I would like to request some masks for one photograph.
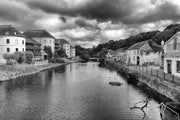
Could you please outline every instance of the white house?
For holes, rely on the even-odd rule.
[[[71,51],[70,44],[63,44],[63,49],[64,49],[67,56],[69,59],[71,56]]]
[[[150,63],[156,65],[160,65],[161,63],[161,50],[162,52],[161,46],[158,45],[154,42],[150,40],[146,40],[148,41],[139,42],[133,45],[129,48],[126,51],[126,63],[128,64],[132,64],[139,65],[148,64]]]
[[[121,49],[117,49],[116,52],[116,60],[119,61],[125,62],[126,57],[125,50],[124,48],[119,48]]]
[[[35,40],[41,44],[41,53],[43,57],[46,57],[47,55],[44,51],[44,47],[46,46],[50,46],[52,50],[53,54],[55,51],[55,39],[50,33],[45,30],[29,30],[23,33],[23,34],[28,37],[29,37]]]
[[[76,56],[76,50],[72,45],[70,48],[71,54],[71,58],[77,57]]]
[[[178,32],[173,36],[165,43],[164,48],[164,72],[167,73],[173,74],[177,76],[180,76],[180,32]]]
[[[67,40],[63,39],[57,39],[61,42],[59,43],[62,44],[64,50],[68,58],[71,58],[71,46],[69,42]]]
[[[109,60],[115,60],[116,58],[116,51],[112,50],[108,50],[108,52],[106,56]]]
[[[8,53],[12,53],[18,51],[25,51],[26,49],[25,45],[26,41],[25,43],[25,38],[23,34],[20,33],[17,29],[10,25],[1,25],[0,28],[0,63],[5,63],[5,60],[3,58],[3,54]]]

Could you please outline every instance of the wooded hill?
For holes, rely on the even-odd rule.
[[[150,39],[160,45],[161,41],[164,40],[164,42],[165,42],[173,36],[176,32],[180,31],[180,24],[172,24],[168,26],[162,31],[153,31],[140,33],[134,36],[130,36],[129,38],[123,40],[119,40],[117,41],[111,40],[105,43],[99,44],[98,46],[91,49],[91,55],[89,56],[97,54],[99,52],[104,48],[115,50],[121,48],[128,48],[134,44],[138,42],[145,41]]]

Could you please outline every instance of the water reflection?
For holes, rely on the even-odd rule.
[[[130,107],[135,103],[147,97],[146,95],[142,93],[136,88],[132,86],[127,84],[125,80],[115,72],[107,70],[103,68],[99,68],[97,63],[76,63],[68,65],[59,67],[54,69],[41,72],[37,74],[19,78],[15,80],[0,83],[0,118],[4,119],[23,120],[35,119],[40,120],[98,120],[142,120],[143,114],[141,111],[134,110],[130,110]],[[149,105],[147,109],[145,109],[146,117],[150,120],[160,120],[157,101],[152,100]],[[119,87],[113,87],[108,84],[111,81],[118,81],[123,84]]]

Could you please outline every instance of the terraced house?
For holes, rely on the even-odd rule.
[[[47,55],[44,51],[44,47],[46,46],[50,46],[52,50],[53,54],[55,51],[55,39],[50,33],[45,30],[29,30],[23,33],[24,35],[33,39],[41,44],[41,54],[44,59],[45,57],[46,59]]]
[[[69,42],[67,40],[63,39],[59,39],[60,43],[61,43],[66,54],[68,58],[71,58],[71,46]]]
[[[126,50],[126,63],[128,64],[141,65],[148,64],[159,65],[160,67],[161,63],[161,55],[162,47],[158,45],[154,42],[151,40],[146,40],[148,41],[139,42],[133,45]]]
[[[26,43],[24,35],[19,32],[16,28],[11,25],[1,25],[0,28],[0,63],[5,63],[5,60],[3,58],[3,54],[8,53],[12,53],[18,51],[25,51],[26,49],[25,43]]]
[[[33,39],[28,37],[24,37],[26,38],[26,51],[32,52],[34,56],[34,60],[41,60],[42,59],[41,56],[41,44]]]

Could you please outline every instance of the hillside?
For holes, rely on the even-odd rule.
[[[153,31],[140,33],[134,36],[130,36],[129,38],[122,40],[117,41],[111,40],[105,43],[100,44],[96,47],[92,48],[91,53],[93,50],[93,54],[97,54],[99,52],[104,48],[115,50],[121,48],[127,48],[134,44],[138,42],[145,41],[151,39],[158,44],[160,44],[163,39],[165,42],[170,38],[178,31],[180,31],[180,24],[172,24],[168,26],[162,31]]]

